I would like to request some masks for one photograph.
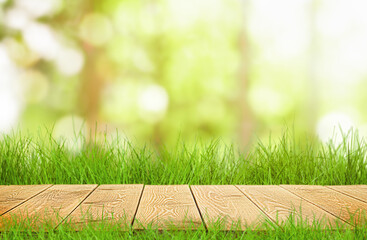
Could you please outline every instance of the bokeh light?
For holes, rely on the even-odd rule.
[[[167,109],[169,101],[168,95],[165,89],[162,87],[158,85],[149,85],[145,87],[144,87],[139,94],[138,100],[138,104],[141,111],[141,115],[143,119],[150,121],[157,121],[164,116],[165,113]]]
[[[113,32],[112,24],[111,23],[107,16],[104,15],[99,13],[92,13],[85,16],[82,21],[80,29],[80,35],[82,39],[86,42],[91,44],[95,46],[101,46],[105,44],[112,38]]]
[[[346,114],[344,113],[336,112],[332,112],[322,117],[319,121],[317,125],[317,131],[318,135],[322,141],[327,142],[331,141],[337,145],[341,144],[343,141],[343,136],[349,135],[348,134],[348,132],[354,128],[355,128],[355,124],[352,118]]]
[[[218,138],[246,145],[255,139],[266,140],[271,132],[275,139],[285,126],[292,126],[296,133],[306,133],[313,136],[318,135],[322,141],[341,140],[338,130],[347,131],[352,126],[366,136],[367,110],[367,96],[364,92],[367,87],[367,29],[366,0],[357,0],[350,2],[343,0],[281,0],[277,1],[259,0],[165,0],[159,1],[113,0],[92,2],[85,0],[72,1],[56,0],[0,0],[0,122],[0,132],[7,132],[18,128],[30,134],[36,133],[40,128],[56,126],[55,136],[59,137],[63,128],[69,129],[74,115],[79,128],[83,124],[83,131],[96,131],[96,138],[103,138],[103,129],[108,129],[105,135],[121,134],[142,143],[164,144],[169,145],[180,137],[187,141],[201,137],[207,140]]]
[[[23,87],[23,92],[22,96],[25,98],[26,102],[30,103],[30,104],[39,102],[41,101],[47,96],[49,88],[49,81],[45,75],[38,71],[34,70],[30,70],[25,72],[20,75],[20,82]]]
[[[21,8],[14,8],[10,9],[5,12],[4,21],[6,26],[13,29],[20,30],[25,29],[25,28],[28,24],[30,20],[30,16],[27,11]]]
[[[15,4],[16,6],[25,10],[34,17],[36,18],[48,15],[51,15],[58,10],[59,10],[62,5],[62,0],[30,0],[32,1],[26,0],[15,0]]]
[[[48,25],[35,22],[31,22],[33,23],[28,24],[26,28],[23,31],[23,35],[25,42],[31,50],[38,54],[45,59],[49,60],[54,59],[60,50],[60,46],[56,37],[56,35],[52,29]]]
[[[11,131],[12,127],[14,127],[18,120],[20,113],[20,105],[19,101],[14,94],[9,93],[2,90],[0,92],[0,109],[1,113],[0,124],[0,133],[8,133]]]
[[[19,85],[17,80],[18,78],[18,71],[16,67],[11,60],[6,50],[5,46],[0,44],[0,70],[1,74],[0,81],[0,133],[7,133],[11,131],[12,127],[14,127],[18,121],[19,116],[21,112],[22,103],[18,95]]]
[[[288,113],[292,108],[292,102],[288,96],[288,94],[267,86],[255,86],[250,90],[249,95],[249,99],[248,100],[254,112],[259,115],[264,117],[269,116],[277,118],[281,117]]]
[[[135,122],[137,118],[135,110],[138,108],[137,100],[138,90],[138,86],[132,81],[126,81],[123,83],[111,83],[106,86],[103,90],[101,98],[102,107],[101,111],[104,118],[111,122],[122,122],[126,124],[131,124]]]
[[[66,76],[70,76],[78,74],[82,69],[84,64],[84,58],[83,53],[76,49],[68,48],[63,48],[58,54],[55,61],[57,67],[60,72]]]
[[[67,148],[75,152],[77,152],[81,150],[83,146],[84,138],[86,138],[88,133],[87,128],[85,122],[81,117],[74,115],[68,115],[59,119],[55,124],[53,131],[53,137],[57,140],[65,144]]]
[[[34,64],[39,60],[39,56],[35,53],[33,52],[22,42],[13,38],[7,38],[3,40],[4,45],[5,44],[9,57],[13,60],[15,64],[21,67],[28,67]]]

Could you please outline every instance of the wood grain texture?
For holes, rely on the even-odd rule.
[[[134,229],[141,229],[149,227],[160,229],[168,228],[183,229],[194,229],[200,226],[202,222],[200,215],[188,185],[160,185],[162,186],[147,185],[144,189],[133,226]]]
[[[312,203],[340,218],[352,224],[358,224],[366,222],[366,218],[364,216],[367,209],[367,204],[354,198],[348,196],[331,189],[323,186],[305,185],[281,185],[281,187],[291,192]]]
[[[50,229],[55,227],[79,205],[98,185],[54,185],[16,208],[8,212],[2,216],[2,220],[0,223],[0,229],[3,229],[4,225],[7,224],[14,224],[14,220],[19,224],[25,224],[33,229],[45,228]]]
[[[69,215],[64,224],[76,230],[81,230],[86,224],[90,225],[94,224],[97,225],[102,223],[103,228],[107,224],[118,224],[121,228],[126,229],[130,228],[143,190],[143,184],[139,185],[101,185],[89,196],[85,200],[78,208]]]
[[[352,197],[365,202],[367,203],[367,185],[345,185],[343,186],[325,186],[327,187]]]
[[[205,223],[208,228],[220,228],[224,230],[235,230],[240,229],[242,230],[250,228],[261,228],[262,224],[268,219],[264,213],[240,191],[233,185],[195,185],[191,187],[193,194]]]
[[[52,186],[53,185],[12,185],[6,186],[2,185],[1,187],[0,185],[0,215],[1,215],[14,208],[19,205],[28,200],[32,197],[38,194],[44,190]]]
[[[276,222],[281,223],[293,219],[296,223],[300,223],[300,219],[304,223],[311,225],[316,219],[321,225],[334,227],[337,223],[337,218],[321,209],[298,197],[284,189],[278,186],[271,185],[267,186],[248,186],[240,185],[236,186],[257,205],[261,209]]]

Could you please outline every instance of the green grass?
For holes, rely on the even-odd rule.
[[[36,234],[31,232],[24,232],[18,231],[6,232],[1,235],[2,239],[153,239],[151,240],[158,239],[366,239],[367,235],[367,229],[336,231],[330,231],[305,229],[297,228],[288,228],[290,229],[262,232],[250,231],[240,232],[232,231],[228,232],[218,231],[207,231],[203,230],[193,231],[165,231],[147,230],[138,232],[104,231],[97,231],[93,229],[80,231],[76,233],[68,231],[40,232]]]
[[[169,230],[164,230],[160,231],[150,227],[145,230],[137,230],[133,231],[130,227],[126,226],[124,221],[117,223],[109,220],[93,221],[94,224],[84,225],[83,230],[76,232],[74,226],[66,221],[54,228],[55,219],[46,220],[39,224],[36,217],[26,219],[13,216],[8,222],[10,227],[6,227],[2,226],[3,231],[0,235],[1,239],[153,239],[236,239],[366,239],[367,235],[367,229],[366,225],[360,225],[352,229],[350,225],[338,221],[336,227],[330,227],[330,225],[321,224],[317,221],[313,221],[311,225],[300,217],[291,217],[284,222],[276,224],[269,220],[264,222],[259,229],[250,228],[244,231],[240,230],[239,226],[234,225],[230,231],[221,231],[221,220],[206,229],[204,225],[195,230],[178,230],[173,227]],[[37,232],[31,231],[37,226]]]
[[[272,231],[261,232],[251,231],[246,231],[242,232],[234,231],[226,232],[217,230],[213,231],[197,230],[199,231],[164,231],[148,230],[135,232],[131,231],[126,232],[116,231],[97,231],[93,229],[87,229],[80,232],[61,231],[45,232],[41,232],[37,233],[17,231],[6,232],[1,235],[2,239],[84,239],[153,239],[206,239],[362,239],[366,239],[367,235],[367,228],[355,230],[337,230],[333,231],[327,230],[317,230],[306,228],[294,228],[290,227],[282,230],[280,229]]]
[[[77,151],[69,149],[66,143],[57,141],[50,135],[36,137],[27,137],[19,133],[2,136],[0,142],[0,185],[15,184],[131,184],[135,183],[154,184],[317,184],[324,185],[367,184],[367,143],[355,133],[351,132],[344,136],[344,140],[339,146],[332,143],[324,144],[314,139],[301,139],[286,131],[282,138],[265,143],[258,141],[246,150],[241,152],[235,145],[225,145],[220,139],[207,143],[198,141],[194,144],[188,144],[182,141],[177,141],[176,146],[171,148],[142,146],[118,138],[111,142],[106,140],[92,143],[78,136],[82,142],[81,149]],[[134,238],[147,239],[275,239],[367,239],[367,228],[324,230],[318,227],[298,226],[290,223],[281,227],[269,229],[268,231],[233,231],[225,232],[214,229],[200,229],[196,231],[159,231],[152,229],[144,231],[131,231],[123,232],[118,229],[86,229],[80,232],[75,232],[60,228],[55,231],[42,231],[35,233],[15,226],[0,234],[0,238],[7,239],[113,239],[117,238],[130,239]]]
[[[160,239],[366,239],[367,235],[367,226],[360,226],[354,229],[349,228],[341,229],[343,228],[331,229],[329,228],[323,229],[316,223],[310,226],[305,224],[299,223],[295,225],[293,220],[291,220],[277,227],[273,224],[264,224],[261,230],[251,230],[240,231],[235,228],[230,231],[221,231],[220,228],[211,228],[208,230],[203,226],[196,230],[184,230],[186,231],[172,229],[161,231],[149,228],[145,230],[135,231],[131,230],[121,231],[121,226],[117,225],[106,224],[102,222],[99,225],[87,226],[81,231],[76,232],[68,228],[61,225],[55,230],[48,228],[41,228],[36,232],[32,232],[25,223],[17,225],[10,229],[1,233],[0,236],[3,239],[153,239],[151,240]]]
[[[367,144],[356,134],[350,133],[345,136],[345,141],[337,146],[331,143],[323,144],[314,139],[298,139],[292,134],[285,133],[280,139],[265,144],[259,141],[254,144],[246,151],[240,151],[233,145],[225,145],[219,140],[208,143],[199,142],[190,146],[179,140],[174,148],[154,148],[146,146],[139,147],[132,143],[119,138],[112,142],[106,141],[95,143],[88,143],[82,138],[83,146],[80,151],[70,151],[65,144],[52,138],[50,134],[37,138],[25,137],[19,133],[2,137],[0,141],[0,184],[130,184],[134,183],[155,184],[319,184],[323,185],[360,184],[367,184]]]

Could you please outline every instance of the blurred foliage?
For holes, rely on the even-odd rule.
[[[15,101],[14,105],[0,105],[0,110],[4,120],[0,121],[0,132],[6,132],[19,121],[21,129],[36,131],[45,125],[56,129],[83,128],[86,133],[92,128],[92,135],[106,131],[110,135],[116,134],[116,129],[129,138],[145,141],[151,140],[156,144],[174,142],[179,136],[187,140],[200,136],[207,139],[220,136],[226,140],[247,139],[256,135],[262,137],[271,130],[278,135],[285,124],[294,125],[296,131],[306,131],[312,134],[317,130],[319,117],[334,111],[341,111],[362,125],[367,116],[361,109],[365,108],[363,93],[367,71],[361,70],[361,64],[366,58],[350,55],[356,48],[337,50],[352,43],[360,47],[364,44],[355,39],[367,39],[367,31],[360,29],[347,35],[357,22],[365,19],[364,15],[357,13],[349,16],[340,33],[346,40],[327,45],[336,35],[327,24],[334,18],[330,12],[337,12],[346,5],[338,2],[336,7],[326,1],[307,0],[297,1],[282,0],[271,4],[266,1],[234,0],[210,0],[196,1],[174,0],[77,0],[73,1],[53,0],[0,0],[0,68],[4,73],[0,93],[2,102]],[[346,79],[345,73],[354,73],[354,84],[338,79],[330,69],[342,63],[331,60],[339,50],[355,62],[353,66],[346,65],[343,72],[339,67],[339,73]],[[242,125],[251,126],[245,130],[240,129]],[[7,119],[7,111],[14,114]],[[362,91],[354,96],[353,91]],[[13,91],[12,96],[4,94]]]
[[[237,110],[235,104],[238,93],[234,92],[238,80],[236,76],[239,59],[237,40],[241,24],[240,11],[235,8],[240,2],[232,1],[216,1],[216,8],[206,12],[203,8],[210,4],[194,3],[186,3],[182,1],[136,1],[130,0],[80,1],[62,2],[62,6],[51,14],[28,20],[42,24],[56,36],[55,40],[60,44],[82,51],[84,59],[84,68],[75,74],[66,74],[58,69],[57,59],[48,59],[33,52],[24,40],[25,29],[2,28],[3,40],[9,49],[14,48],[13,60],[24,68],[23,71],[34,69],[39,76],[33,83],[28,83],[26,105],[21,121],[28,128],[39,127],[39,123],[52,124],[61,116],[75,114],[88,119],[88,111],[95,111],[85,106],[91,98],[97,98],[97,118],[98,124],[111,123],[133,137],[149,139],[153,134],[159,141],[174,140],[179,132],[184,138],[199,134],[206,136],[222,135],[235,131]],[[139,105],[139,94],[151,86],[157,87],[167,94],[167,100],[152,99],[152,106]],[[38,97],[40,89],[40,78],[47,78],[47,96]],[[93,91],[82,98],[83,92],[87,84],[99,84],[102,89]],[[7,2],[2,8],[6,12],[20,4]],[[31,60],[25,60],[19,56],[21,51]],[[188,15],[181,6],[190,11],[192,15]],[[164,105],[155,109],[153,104]],[[162,96],[153,93],[152,98]]]

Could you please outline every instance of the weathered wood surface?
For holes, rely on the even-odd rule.
[[[263,212],[240,191],[234,185],[205,185],[201,186],[197,185],[195,186],[191,186],[192,191],[197,203],[199,209],[208,228],[220,228],[224,230],[237,229],[243,230],[249,228],[257,228],[261,230],[262,224],[266,223],[266,220],[269,220]]]
[[[69,227],[73,230],[81,230],[86,226],[112,226],[122,230],[151,228],[166,229],[195,229],[203,227],[214,228],[220,227],[224,230],[241,230],[254,228],[261,229],[265,221],[275,227],[290,218],[297,223],[306,221],[310,224],[316,221],[323,227],[339,227],[348,228],[361,223],[366,223],[365,212],[367,208],[367,185],[345,186],[316,186],[294,185],[269,186],[225,185],[197,185],[189,187],[188,185],[173,185],[153,186],[131,185],[42,185],[20,186],[0,186],[0,232],[14,225],[37,231],[41,228],[48,230]]]
[[[331,189],[324,186],[304,185],[280,185],[285,189],[312,203],[317,206],[339,218],[352,224],[357,225],[362,223],[366,223],[366,219],[367,203],[361,201]]]
[[[342,193],[357,199],[363,201],[367,203],[367,185],[356,185],[348,186],[350,185],[345,185],[343,186],[327,186],[327,187]]]
[[[33,197],[43,191],[52,186],[53,185],[23,185],[25,186],[19,185],[10,185],[6,186],[0,186],[0,215],[1,215],[14,208]]]
[[[128,229],[131,225],[138,206],[139,201],[143,190],[143,185],[100,185],[91,195],[87,197],[79,207],[69,215],[64,224],[72,229],[79,230],[83,229],[85,224],[90,225],[94,223],[96,228],[101,227],[105,227],[106,224],[113,223],[118,223],[119,226],[124,229]]]
[[[190,229],[199,227],[202,223],[200,215],[188,185],[163,185],[161,186],[145,186],[144,190],[134,223],[134,229],[141,229],[149,227],[161,229],[169,227],[180,229]]]
[[[3,215],[0,224],[1,229],[7,222],[5,221],[17,221],[17,223],[27,225],[37,230],[40,227],[49,229],[55,227],[79,205],[98,185],[54,185],[38,195]]]
[[[338,222],[336,217],[316,206],[306,201],[284,189],[278,186],[270,185],[257,186],[243,185],[236,186],[275,222],[284,223],[291,220],[297,223],[302,222],[311,225],[316,221],[325,227],[326,226],[335,227]]]

